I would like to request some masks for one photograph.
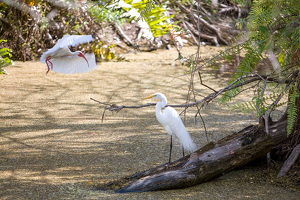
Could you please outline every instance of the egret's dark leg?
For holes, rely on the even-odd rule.
[[[184,147],[182,145],[183,158],[185,156],[184,151]]]
[[[171,136],[170,146],[169,159],[169,164],[171,162],[171,158],[172,146],[172,134]]]

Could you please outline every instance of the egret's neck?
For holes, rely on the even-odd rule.
[[[162,108],[164,108],[167,104],[167,100],[165,99],[161,99],[161,101],[159,101],[156,105],[156,109],[155,107],[156,113],[157,116],[161,114],[162,114]]]

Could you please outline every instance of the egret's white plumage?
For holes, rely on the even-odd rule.
[[[64,35],[63,38],[59,39],[55,46],[42,54],[40,61],[47,64],[48,69],[47,74],[50,69],[56,72],[69,74],[74,73],[82,73],[90,71],[97,67],[94,54],[93,53],[85,54],[85,55],[80,51],[71,52],[68,46],[75,46],[79,44],[86,43],[94,40],[91,35]]]
[[[179,115],[175,109],[171,107],[165,107],[167,104],[167,98],[161,93],[156,93],[153,95],[145,98],[143,99],[157,98],[161,100],[156,105],[156,117],[158,121],[162,124],[168,134],[171,135],[171,143],[172,141],[172,135],[176,136],[179,140],[183,148],[189,151],[194,151],[198,150],[196,145],[191,138],[184,125]],[[171,157],[171,151],[172,146],[170,146],[170,157]],[[171,158],[168,159],[170,160]]]

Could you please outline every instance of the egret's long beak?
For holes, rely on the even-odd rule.
[[[153,95],[143,98],[143,100],[150,99],[156,96],[157,95]]]

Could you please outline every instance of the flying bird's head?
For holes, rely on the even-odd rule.
[[[84,58],[86,61],[88,65],[89,68],[89,62],[88,61],[82,52],[79,51],[78,54],[78,56]]]

